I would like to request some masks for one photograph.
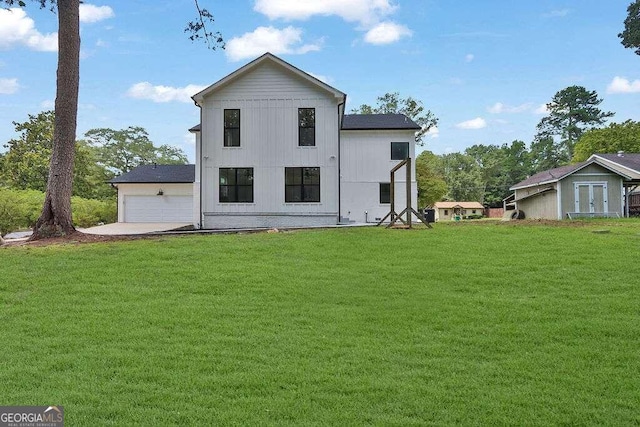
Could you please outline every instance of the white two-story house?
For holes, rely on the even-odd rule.
[[[159,188],[158,168],[146,168],[157,173],[153,181],[145,183],[140,172],[132,171],[136,178],[134,183],[125,174],[111,181],[119,188],[119,221],[139,220],[145,216],[138,210],[134,216],[127,213],[128,206],[147,206],[149,217],[192,222],[195,227],[208,229],[319,226],[355,222],[376,222],[389,212],[390,170],[406,157],[415,158],[415,132],[421,128],[402,114],[360,115],[344,115],[346,94],[332,87],[271,54],[267,53],[192,96],[201,113],[201,124],[190,129],[196,136],[196,166],[184,165],[193,169],[193,184],[189,190],[191,218],[186,218],[186,210],[167,206],[162,200],[166,193]],[[405,175],[403,171],[396,176],[396,204],[403,209],[406,203]],[[417,189],[414,162],[412,169],[412,199],[415,208]],[[144,203],[137,201],[145,184],[149,184],[149,192]],[[176,215],[159,215],[156,209],[168,209]],[[184,204],[185,198],[172,197]]]

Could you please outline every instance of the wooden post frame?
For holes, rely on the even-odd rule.
[[[419,220],[429,228],[432,228],[422,215],[412,208],[411,184],[412,170],[412,160],[408,157],[390,170],[390,211],[378,222],[377,226],[380,226],[388,218],[390,218],[390,222],[387,228],[391,227],[398,221],[402,222],[407,228],[412,228],[412,214],[416,216]],[[406,169],[406,208],[398,214],[395,210],[395,173],[404,166]],[[401,217],[406,214],[406,220]]]

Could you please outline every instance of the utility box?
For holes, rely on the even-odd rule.
[[[435,209],[425,209],[424,211],[424,215],[426,222],[431,223],[435,223]]]

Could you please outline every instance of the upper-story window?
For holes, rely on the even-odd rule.
[[[240,147],[240,109],[224,109],[224,139],[223,146],[228,147]]]
[[[391,160],[403,160],[409,157],[409,142],[391,142]]]
[[[298,108],[299,137],[298,146],[315,146],[315,108]]]

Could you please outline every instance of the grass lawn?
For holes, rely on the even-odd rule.
[[[581,226],[511,225],[488,223],[437,225],[431,230],[341,229],[269,234],[191,236],[94,244],[0,249],[0,405],[64,405],[68,425],[466,425],[638,425],[640,421],[640,220],[588,221]]]

